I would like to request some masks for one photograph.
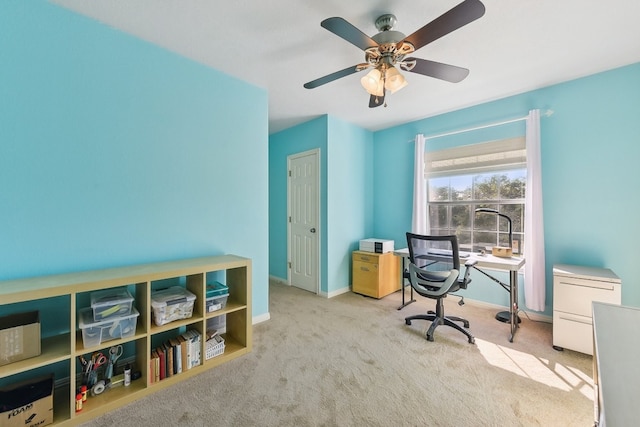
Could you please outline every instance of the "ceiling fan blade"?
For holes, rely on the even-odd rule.
[[[454,83],[458,83],[467,77],[469,73],[468,69],[442,63],[418,58],[406,58],[403,62],[411,63],[412,67],[401,63],[400,66],[403,70],[447,81]]]
[[[358,65],[348,67],[344,69],[327,75],[309,82],[305,83],[303,86],[308,89],[312,89],[346,76],[357,72],[363,69]]]
[[[384,104],[385,98],[386,90],[383,89],[383,94],[382,96],[370,95],[369,106],[369,108],[373,108],[378,107]]]
[[[377,47],[378,43],[344,19],[339,17],[326,18],[321,22],[321,26],[354,45],[363,50],[373,47]]]
[[[424,26],[403,40],[412,44],[416,50],[448,34],[453,31],[478,19],[483,16],[485,12],[485,8],[482,2],[478,0],[466,0]]]

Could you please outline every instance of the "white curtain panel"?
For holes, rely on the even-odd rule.
[[[526,141],[527,175],[525,203],[525,220],[524,231],[527,238],[524,249],[525,265],[524,286],[526,307],[532,310],[545,311],[545,290],[546,284],[543,215],[540,142],[540,110],[531,110],[526,121]]]
[[[425,164],[425,138],[423,134],[417,134],[415,138],[414,173],[413,215],[412,213],[412,232],[418,234],[427,235],[430,231],[428,213],[427,188],[427,181],[424,176]]]

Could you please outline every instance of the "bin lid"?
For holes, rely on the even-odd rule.
[[[114,323],[123,320],[128,319],[139,316],[139,313],[135,307],[131,307],[131,313],[126,315],[118,316],[114,316],[96,321],[94,320],[92,308],[86,307],[78,310],[78,320],[79,328],[82,329],[97,327],[102,327],[109,326]]]
[[[207,284],[206,289],[206,297],[209,298],[215,296],[219,296],[227,294],[228,294],[229,287],[217,281],[214,282],[210,284]]]
[[[100,307],[111,306],[121,304],[130,304],[134,299],[126,288],[114,288],[93,292],[92,292],[90,297],[91,303],[91,307],[95,309]]]
[[[176,304],[195,301],[196,297],[194,294],[179,286],[175,286],[169,288],[153,291],[151,294],[151,306],[154,308],[160,308]]]

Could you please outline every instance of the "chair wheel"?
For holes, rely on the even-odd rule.
[[[475,344],[475,338],[471,337],[470,339],[469,337],[469,343],[471,344]]]
[[[463,324],[464,328],[469,328],[469,322],[467,321],[466,320]]]
[[[433,336],[431,335],[426,335],[427,340],[431,342],[435,341],[434,340]]]

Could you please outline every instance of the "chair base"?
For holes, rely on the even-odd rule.
[[[469,322],[465,319],[454,317],[440,317],[433,314],[426,314],[422,315],[416,315],[405,318],[405,323],[410,326],[412,320],[422,320],[433,321],[426,333],[426,340],[433,342],[434,340],[434,332],[437,326],[442,325],[450,326],[464,334],[468,339],[469,344],[475,344],[475,339],[472,334],[456,323],[453,322],[462,322],[465,329],[469,327]]]

